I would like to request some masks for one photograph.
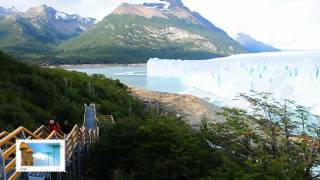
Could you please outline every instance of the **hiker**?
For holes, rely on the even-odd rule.
[[[68,121],[69,120],[65,120],[62,127],[61,128],[61,129],[64,134],[65,139],[70,132],[71,130],[71,127]]]
[[[51,133],[52,132],[54,131],[59,132],[60,131],[60,127],[59,123],[54,121],[55,120],[50,120],[49,123],[49,127],[48,127]]]

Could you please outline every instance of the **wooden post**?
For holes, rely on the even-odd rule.
[[[0,157],[2,161],[0,164],[0,179],[6,179],[6,174],[4,169],[5,167],[5,160],[3,156],[3,152],[1,148],[0,151]]]
[[[71,163],[69,161],[68,165],[68,169],[69,173],[68,171],[69,175],[69,179],[72,180],[72,176],[71,167]]]
[[[73,175],[72,176],[75,180],[77,176],[76,171],[76,166],[75,153],[73,153],[72,158],[72,173]]]
[[[77,172],[78,170],[77,174],[77,176],[78,174],[77,179],[81,179],[81,157],[79,145],[78,144],[76,149],[77,163]]]

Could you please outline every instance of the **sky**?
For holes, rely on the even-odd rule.
[[[42,143],[28,143],[28,144],[33,150],[34,166],[59,166],[60,164],[60,144],[58,143],[52,143],[48,144]],[[55,145],[56,147],[54,148],[51,146],[49,145]]]
[[[281,49],[320,49],[320,34],[319,36],[320,28],[320,0],[182,0],[187,7],[194,11],[198,12],[217,26],[225,30],[229,35],[234,36],[237,32],[242,32],[250,35],[256,39]],[[153,2],[158,0],[0,0],[0,6],[9,8],[13,6],[22,11],[26,11],[29,7],[44,4],[51,6],[60,11],[66,12],[70,14],[78,14],[87,17],[93,17],[99,20],[109,14],[119,5],[124,2],[131,3]]]

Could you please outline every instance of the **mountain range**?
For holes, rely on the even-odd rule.
[[[245,47],[235,40],[229,37],[227,33],[213,24],[198,13],[192,11],[183,4],[181,0],[161,0],[155,3],[131,4],[123,3],[109,15],[99,22],[93,18],[84,18],[78,15],[72,15],[58,11],[51,7],[44,5],[37,7],[33,7],[25,12],[19,12],[14,8],[6,9],[0,7],[0,49],[22,60],[36,62],[55,64],[60,63],[130,63],[145,62],[150,58],[156,57],[161,58],[188,59],[204,59],[231,55],[233,54],[244,53],[248,51]]]
[[[59,12],[52,8],[45,5],[37,7],[33,7],[25,12],[19,12],[13,9],[8,9],[0,8],[0,49],[13,55],[21,59],[39,59],[49,57],[54,57],[58,52],[55,47],[62,42],[78,35],[86,30],[96,23],[96,20],[92,18],[83,18],[78,15],[71,15],[61,12]]]

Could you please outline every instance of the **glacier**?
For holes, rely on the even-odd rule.
[[[187,86],[190,90],[182,93],[192,94],[203,98],[207,98],[212,102],[216,102],[222,106],[230,106],[243,108],[244,104],[234,100],[240,93],[248,93],[251,91],[265,92],[272,93],[275,98],[280,99],[284,98],[294,100],[299,104],[311,108],[311,112],[320,116],[320,51],[310,51],[308,52],[279,52],[233,55],[228,57],[205,60],[175,60],[152,58],[147,63],[147,72],[148,76],[152,76],[168,78],[177,78],[181,80],[183,84]]]

